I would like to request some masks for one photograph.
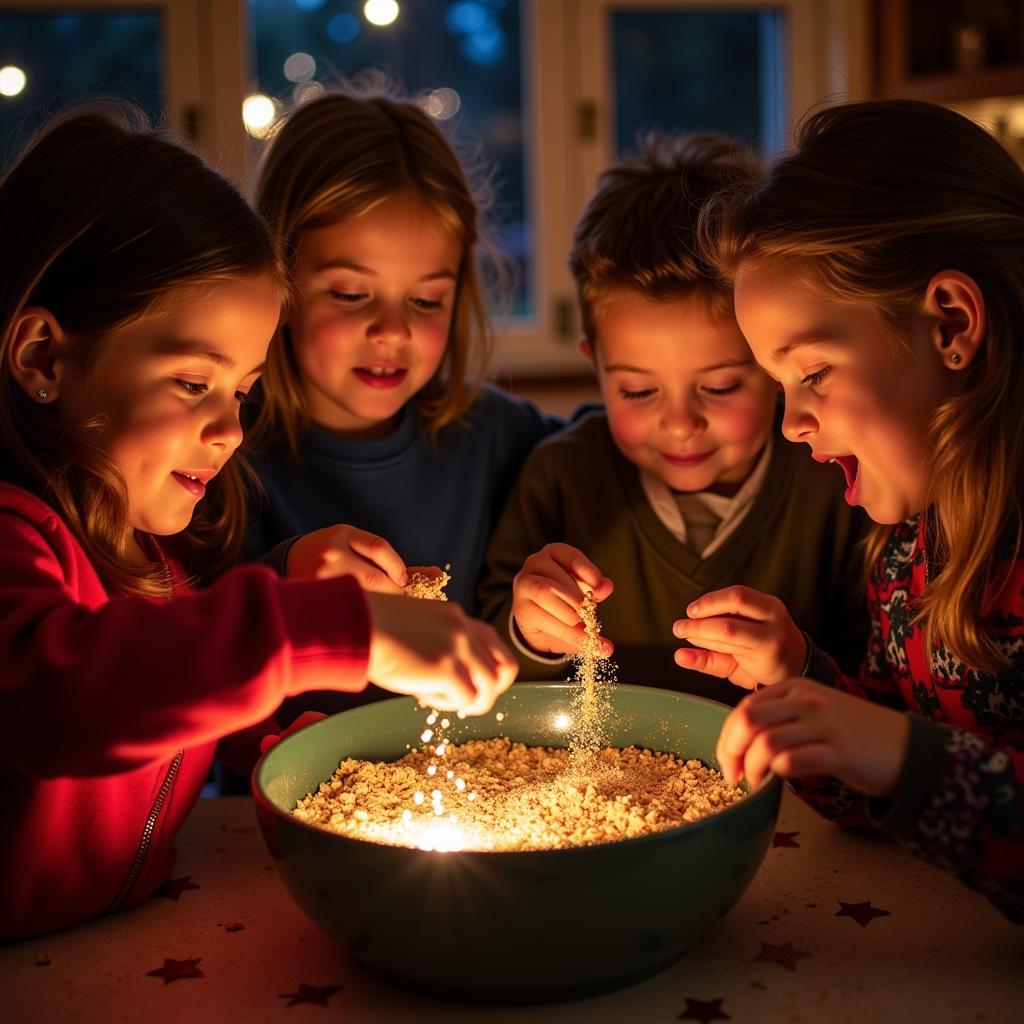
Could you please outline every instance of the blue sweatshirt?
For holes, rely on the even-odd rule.
[[[303,439],[298,462],[284,449],[275,449],[250,458],[267,494],[253,505],[246,545],[246,559],[260,559],[281,542],[330,525],[348,524],[384,537],[408,565],[451,565],[447,596],[473,615],[477,610],[476,594],[489,537],[527,454],[538,441],[564,424],[559,418],[541,413],[533,404],[486,385],[463,423],[449,425],[441,430],[435,447],[424,437],[413,409],[407,404],[393,433],[384,438],[370,441],[346,439],[314,426]]]

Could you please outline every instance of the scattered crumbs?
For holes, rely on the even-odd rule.
[[[226,922],[221,925],[227,932],[236,932],[244,929],[244,925],[240,922],[234,921]]]
[[[47,952],[40,952],[35,955],[34,962],[36,966],[43,967],[51,965],[52,962],[51,957]]]

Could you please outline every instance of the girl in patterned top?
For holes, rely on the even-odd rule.
[[[793,779],[798,792],[822,813],[845,824],[871,824],[886,830],[913,852],[983,892],[1014,921],[1024,921],[1024,565],[1021,498],[1024,468],[1024,172],[986,131],[950,110],[918,102],[890,101],[831,107],[807,119],[794,153],[780,160],[762,188],[718,204],[705,223],[705,241],[721,271],[734,281],[736,317],[759,363],[783,385],[786,407],[783,431],[791,441],[808,443],[816,461],[837,463],[847,477],[846,501],[863,506],[878,526],[869,550],[871,639],[858,679],[845,677],[826,654],[812,650],[803,665],[793,657],[795,628],[777,602],[742,587],[703,595],[674,630],[693,646],[676,653],[680,663],[757,689],[726,720],[717,750],[726,779],[759,782],[769,770]]]

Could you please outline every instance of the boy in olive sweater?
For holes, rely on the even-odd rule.
[[[577,651],[584,632],[579,609],[586,589],[598,600],[606,651],[618,665],[617,680],[688,691],[733,704],[747,692],[721,679],[683,668],[671,626],[701,594],[739,584],[776,596],[803,633],[791,633],[786,642],[808,651],[805,634],[852,666],[864,655],[867,632],[863,561],[857,544],[867,530],[867,518],[844,503],[842,473],[808,459],[781,437],[776,384],[757,366],[732,314],[731,293],[695,255],[695,229],[700,210],[719,189],[749,182],[759,173],[755,157],[739,143],[721,136],[706,134],[648,140],[644,153],[606,170],[577,227],[570,262],[576,280],[585,335],[579,347],[595,368],[605,404],[541,443],[530,455],[492,536],[480,598],[482,614],[508,635],[519,654],[522,678],[565,678],[565,657]]]

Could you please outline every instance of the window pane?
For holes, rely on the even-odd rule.
[[[257,89],[285,109],[314,96],[341,76],[351,77],[370,68],[384,71],[440,121],[451,124],[458,143],[481,144],[486,161],[495,168],[495,203],[490,213],[491,239],[516,268],[518,278],[511,308],[513,315],[528,315],[533,309],[530,251],[532,243],[525,178],[525,146],[521,100],[522,92],[520,6],[517,0],[406,0],[400,3],[376,2],[381,11],[398,8],[398,15],[387,25],[370,24],[360,0],[250,0],[250,18]]]
[[[54,11],[36,14],[0,14],[0,137],[3,147],[0,157],[5,164],[11,160],[42,121],[71,103],[89,97],[114,95],[129,99],[146,109],[155,120],[160,117],[163,66],[161,15],[157,12],[131,13],[85,13]]]
[[[616,109],[615,143],[618,154],[635,150],[638,139],[653,128],[668,131],[714,130],[727,133],[766,150],[779,147],[784,132],[782,15],[773,11],[618,11],[612,12]]]

